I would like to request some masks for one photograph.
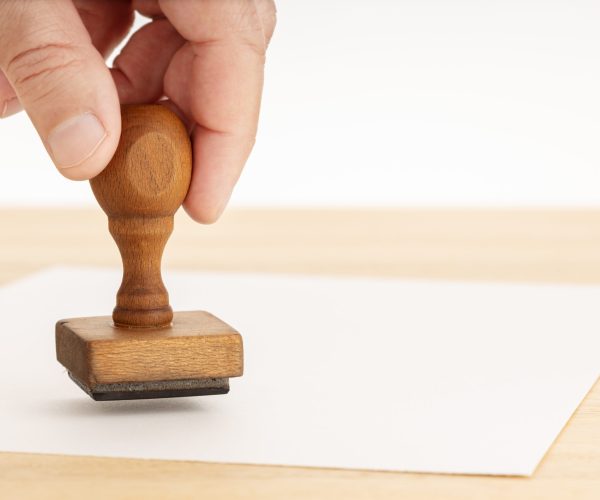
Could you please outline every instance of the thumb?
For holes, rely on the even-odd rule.
[[[116,149],[120,133],[120,110],[116,87],[102,57],[95,48],[71,0],[48,0],[42,2],[0,1],[0,66],[34,125],[55,165],[65,177],[79,180],[94,177],[108,164]]]

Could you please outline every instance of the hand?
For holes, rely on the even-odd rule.
[[[222,212],[254,143],[262,90],[265,53],[275,25],[275,8],[272,0],[50,0],[40,1],[0,0],[0,116],[4,117],[25,108],[55,165],[66,178],[82,180],[94,177],[108,164],[118,144],[121,123],[119,103],[151,103],[162,99],[188,124],[193,144],[193,177],[184,207],[194,220],[206,223],[214,222]],[[109,70],[104,60],[131,29],[135,10],[154,20],[133,35]]]

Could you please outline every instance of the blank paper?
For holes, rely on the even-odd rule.
[[[229,395],[165,400],[94,402],[73,383],[55,359],[54,326],[57,319],[110,314],[121,276],[117,270],[81,268],[53,268],[0,288],[0,308],[3,318],[3,346],[0,352],[0,450],[11,451],[406,471],[487,474],[530,475],[599,374],[600,330],[600,286],[541,285],[415,281],[387,279],[183,272],[165,274],[174,310],[208,310],[241,331],[244,340],[245,375],[232,381]]]

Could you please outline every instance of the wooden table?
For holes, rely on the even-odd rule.
[[[210,270],[310,273],[507,281],[600,283],[600,210],[580,211],[365,210],[357,211],[230,210],[217,225],[201,228],[180,214],[165,256],[165,267]],[[0,453],[0,498],[34,498],[55,499],[134,498],[286,499],[332,498],[341,499],[409,498],[478,499],[600,499],[600,384],[596,384],[544,459],[533,478],[511,478],[352,471],[168,461],[91,458],[11,453]],[[0,210],[0,284],[48,266],[57,264],[120,265],[117,250],[105,228],[106,220],[99,211],[49,210]]]

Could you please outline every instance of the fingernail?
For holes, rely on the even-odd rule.
[[[86,113],[66,120],[54,128],[50,133],[47,140],[54,162],[58,168],[64,169],[74,167],[80,164],[92,155],[103,141],[107,134],[105,129],[96,116],[90,113]]]
[[[19,112],[22,108],[18,99],[19,98],[13,98],[5,101],[4,106],[0,115],[0,118],[5,118]]]
[[[222,198],[221,202],[217,207],[215,211],[215,219],[219,219],[225,210],[229,202],[233,192],[233,186],[232,186],[230,191]]]

